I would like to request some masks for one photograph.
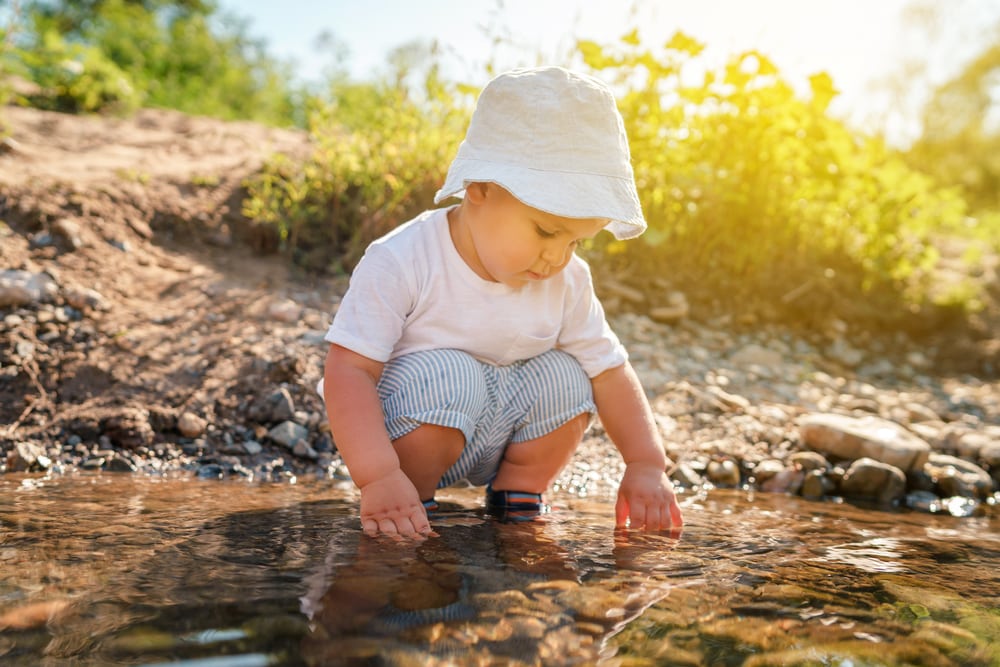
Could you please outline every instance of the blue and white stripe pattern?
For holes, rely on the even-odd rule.
[[[579,414],[596,412],[590,380],[574,357],[560,350],[552,350],[533,358],[498,367],[478,360],[466,353],[452,348],[411,353],[391,360],[385,365],[378,389],[390,438],[395,440],[425,423],[460,429],[466,437],[466,445],[459,459],[444,475],[438,487],[445,487],[465,479],[475,485],[486,485],[495,475],[508,443],[532,440],[555,430]]]

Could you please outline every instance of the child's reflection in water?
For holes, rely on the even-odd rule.
[[[600,549],[573,549],[584,560],[580,561],[552,535],[552,526],[543,519],[528,522],[504,523],[462,512],[436,526],[438,535],[421,542],[368,537],[354,531],[334,537],[323,568],[311,578],[307,594],[302,599],[302,611],[309,617],[314,630],[304,643],[303,654],[324,662],[347,659],[340,652],[346,640],[398,637],[412,630],[440,623],[472,620],[497,613],[495,593],[508,593],[525,604],[522,612],[540,616],[533,592],[540,586],[556,594],[560,590],[577,589],[584,576],[646,569],[649,551],[665,555],[675,540],[647,534],[632,536],[620,530]],[[613,635],[613,626],[621,628],[624,613],[629,620],[666,595],[667,587],[642,577],[641,584],[629,583],[630,591],[607,592],[608,598],[623,601],[617,615],[608,617],[605,630]],[[556,608],[549,602],[553,614],[538,625],[572,626],[574,610]]]

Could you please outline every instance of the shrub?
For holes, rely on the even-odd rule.
[[[433,69],[427,76],[420,97],[403,85],[342,83],[336,87],[333,103],[319,107],[311,114],[309,127],[314,149],[302,165],[281,154],[270,161],[259,176],[249,182],[244,214],[255,220],[278,228],[284,249],[300,267],[321,271],[350,271],[370,242],[429,206],[463,135],[469,114],[460,102],[468,91],[442,82]]]
[[[125,73],[98,49],[80,44],[67,43],[54,31],[49,30],[44,33],[37,48],[23,51],[22,60],[32,80],[41,87],[41,94],[29,96],[28,101],[35,107],[67,112],[92,112],[112,110],[124,113],[135,110],[141,102],[142,97]]]
[[[583,41],[577,45],[585,63],[601,77],[615,82],[621,88],[620,105],[630,137],[637,182],[651,228],[639,243],[608,242],[602,247],[610,257],[694,289],[725,303],[796,309],[799,295],[808,295],[813,311],[825,319],[824,307],[886,321],[907,316],[913,309],[928,304],[936,255],[932,237],[962,224],[965,204],[956,191],[937,187],[930,178],[908,167],[879,141],[857,135],[827,114],[827,105],[837,93],[829,76],[821,73],[811,77],[809,99],[801,99],[763,54],[751,51],[731,58],[722,68],[712,68],[699,61],[704,46],[680,32],[658,53],[642,47],[635,31],[612,47]]]

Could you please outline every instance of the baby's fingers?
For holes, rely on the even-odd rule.
[[[620,493],[617,499],[615,510],[616,522],[616,527],[623,528],[627,526],[629,514],[629,504],[624,495]]]

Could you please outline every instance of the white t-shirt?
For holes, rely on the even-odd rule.
[[[446,208],[427,211],[372,243],[351,276],[349,287],[324,339],[381,363],[402,355],[429,349],[457,348],[484,362],[502,366],[558,348],[576,357],[590,378],[625,362],[628,354],[607,323],[602,307],[594,292],[588,265],[576,255],[558,275],[516,288],[481,278],[462,260],[450,236]]]

